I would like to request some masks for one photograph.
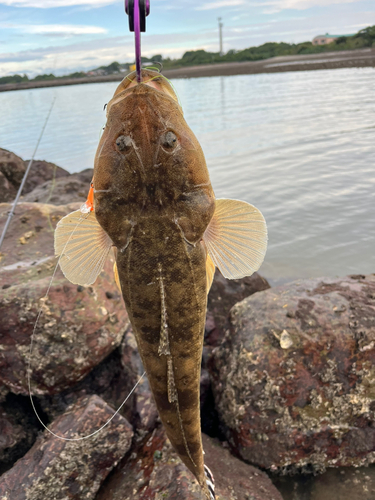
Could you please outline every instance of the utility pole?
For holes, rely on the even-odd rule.
[[[221,17],[218,18],[219,28],[219,33],[220,51],[220,56],[224,55],[223,54],[223,47],[222,30],[223,26],[222,19]]]

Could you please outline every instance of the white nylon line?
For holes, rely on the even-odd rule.
[[[106,427],[115,417],[133,393],[140,383],[145,375],[145,371],[141,376],[130,392],[122,403],[112,416],[98,429],[89,435],[77,438],[67,438],[56,434],[47,427],[41,419],[35,406],[31,390],[31,358],[35,332],[44,306],[41,306],[38,313],[34,326],[31,338],[27,374],[28,390],[31,403],[33,410],[38,420],[45,430],[58,439],[65,441],[81,441],[93,437]],[[63,250],[60,255],[54,270],[48,287],[45,296],[40,300],[44,301],[48,298],[49,292],[51,287],[61,259],[70,240],[77,229],[81,221],[88,217],[89,213],[83,216],[79,219],[75,228],[72,232],[65,245]]]

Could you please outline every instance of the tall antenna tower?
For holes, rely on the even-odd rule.
[[[223,26],[222,19],[220,16],[218,19],[219,30],[219,34],[220,52],[221,57],[223,54],[223,47],[222,30]]]

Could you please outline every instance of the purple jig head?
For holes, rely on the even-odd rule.
[[[150,12],[150,0],[125,0],[125,11],[129,17],[129,30],[135,33],[135,58],[137,77],[137,82],[140,83],[141,81],[141,37],[140,33],[146,31],[146,18]]]

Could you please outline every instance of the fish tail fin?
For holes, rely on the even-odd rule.
[[[208,469],[207,465],[204,465],[204,470],[206,482],[210,495],[210,500],[214,500],[216,499],[215,492],[215,483],[213,475],[209,468]]]

